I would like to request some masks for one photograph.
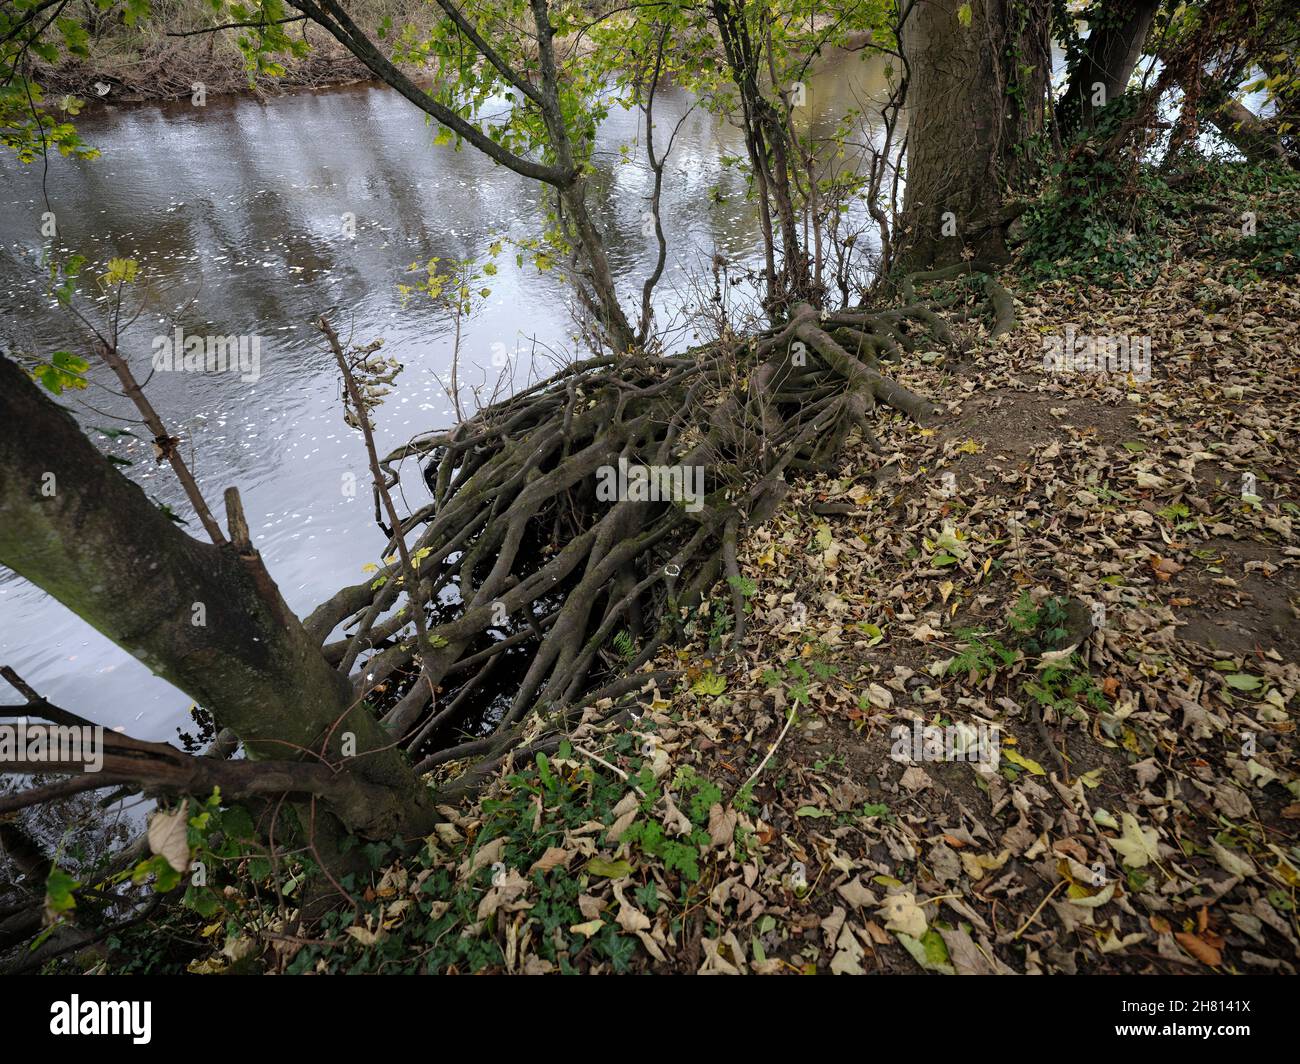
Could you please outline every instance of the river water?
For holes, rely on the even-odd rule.
[[[157,373],[147,394],[184,447],[205,496],[215,507],[230,484],[241,491],[255,542],[291,607],[303,614],[376,560],[385,538],[375,525],[363,438],[343,423],[338,370],[310,322],[328,310],[342,334],[363,342],[383,336],[386,352],[405,366],[376,418],[381,452],[455,419],[446,389],[454,334],[449,302],[400,295],[410,264],[432,258],[486,260],[492,241],[507,240],[487,296],[461,328],[462,401],[473,410],[472,385],[493,386],[504,350],[517,387],[582,354],[562,278],[516,261],[508,242],[537,238],[543,223],[538,188],[468,148],[433,145],[435,132],[407,102],[384,88],[366,85],[277,97],[102,109],[79,122],[84,138],[103,152],[97,161],[51,158],[48,173],[0,154],[0,349],[47,357],[54,350],[86,351],[84,335],[50,299],[38,263],[43,212],[54,210],[58,246],[101,264],[113,256],[138,259],[143,307],[121,346],[143,376],[156,337],[184,333],[259,337],[260,373]],[[0,657],[53,702],[142,738],[168,740],[189,723],[190,700],[26,581],[0,567]],[[762,249],[742,170],[725,162],[745,153],[737,129],[696,108],[685,120],[669,160],[662,207],[670,255],[656,310],[662,323],[711,292],[710,262],[717,253],[739,268],[755,262]],[[623,163],[618,147],[636,139],[640,115],[616,108],[598,133],[596,216],[606,222],[612,263],[628,304],[653,264],[655,246],[642,227],[652,182],[639,148]],[[189,532],[202,537],[168,466],[155,466],[147,431],[119,420],[136,416],[96,365],[90,389],[63,397],[102,449],[134,463],[123,471],[190,521]],[[846,55],[825,63],[807,85],[808,120],[823,133],[851,106],[866,111],[885,88],[881,64]],[[665,132],[692,103],[683,91],[667,91],[657,101],[657,127]],[[426,501],[425,487],[411,469],[402,482],[408,506]],[[104,428],[137,428],[140,439],[95,432]],[[691,291],[690,276],[707,278],[709,291]],[[690,332],[678,332],[671,344],[689,344]]]

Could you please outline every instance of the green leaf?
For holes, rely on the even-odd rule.
[[[957,9],[957,17],[960,24],[964,27],[970,27],[972,20],[972,12],[970,2],[965,2]]]
[[[49,363],[40,364],[31,372],[52,393],[58,395],[66,388],[84,389],[89,385],[83,375],[90,365],[87,361],[66,351],[57,351],[52,354]]]
[[[52,866],[46,884],[46,908],[55,913],[68,912],[77,906],[73,891],[82,884],[57,866]]]
[[[896,932],[896,937],[922,968],[943,974],[956,975],[955,970],[951,964],[946,945],[937,930],[930,928],[919,940],[900,932]]]
[[[589,874],[613,879],[617,879],[630,875],[633,869],[632,865],[625,859],[616,861],[612,861],[597,857],[588,862],[585,868]]]
[[[536,756],[536,762],[538,769],[539,777],[544,788],[550,791],[555,789],[555,778],[550,768],[550,763],[547,755],[543,752],[538,752]]]
[[[726,679],[712,672],[708,672],[693,684],[691,689],[693,693],[699,695],[714,696],[722,694],[726,687]]]
[[[219,897],[209,888],[200,888],[192,886],[187,889],[184,898],[184,905],[206,919],[212,916],[220,906]]]
[[[61,17],[56,20],[56,25],[70,53],[78,56],[85,57],[89,55],[89,34],[86,28],[80,22],[71,18]]]
[[[255,838],[255,828],[251,814],[241,806],[233,806],[221,812],[220,824],[223,834],[239,839],[249,840]]]
[[[867,646],[875,646],[883,640],[883,630],[878,626],[872,623],[864,623],[858,625],[859,630],[868,636],[869,640]]]
[[[181,873],[175,870],[163,855],[156,855],[137,864],[132,872],[131,879],[134,884],[140,885],[146,882],[150,876],[154,877],[154,890],[159,893],[166,893],[180,884]]]
[[[746,598],[751,596],[757,591],[757,585],[755,581],[742,575],[729,577],[728,582],[730,586],[740,592],[741,595]]]
[[[1228,686],[1238,691],[1252,691],[1258,689],[1262,682],[1260,678],[1246,673],[1234,673],[1225,676],[1224,679]]]
[[[84,359],[65,351],[57,351],[51,357],[51,361],[54,366],[65,373],[82,374],[89,368],[89,362]]]

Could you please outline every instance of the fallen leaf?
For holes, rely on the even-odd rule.
[[[1154,828],[1143,828],[1131,813],[1122,813],[1122,836],[1112,841],[1112,845],[1124,858],[1124,866],[1131,868],[1140,868],[1158,857],[1158,834]]]
[[[1175,932],[1174,937],[1187,952],[1207,966],[1216,967],[1222,963],[1221,952],[1197,936],[1187,932]]]
[[[190,850],[188,842],[188,800],[182,800],[181,805],[171,812],[156,811],[150,819],[147,834],[147,841],[151,852],[164,857],[174,871],[184,873],[190,869]]]

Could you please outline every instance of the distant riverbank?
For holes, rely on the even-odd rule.
[[[239,40],[249,31],[235,28],[203,33],[209,15],[200,7],[190,12],[184,3],[180,11],[136,27],[110,26],[91,31],[86,58],[63,56],[53,64],[35,59],[32,74],[51,102],[67,95],[103,104],[155,102],[193,98],[200,88],[204,99],[219,96],[273,96],[300,89],[351,84],[375,80],[367,67],[320,27],[308,23],[293,32],[312,46],[301,58],[277,54],[273,59],[283,68],[281,72],[250,74]],[[416,28],[416,35],[431,16],[423,5],[405,0],[366,0],[374,15],[389,12],[395,22]],[[846,42],[847,51],[857,51],[866,46],[870,36],[862,33]],[[418,78],[429,74],[428,68],[398,63],[405,73]]]
[[[271,96],[298,89],[356,83],[373,77],[362,63],[319,30],[306,33],[313,47],[304,57],[283,60],[284,73],[251,75],[231,30],[213,35],[171,37],[157,32],[132,41],[112,39],[92,44],[90,57],[66,59],[56,64],[39,64],[33,74],[50,101],[66,95],[107,104],[160,101],[192,98],[201,91],[203,98],[231,95]]]

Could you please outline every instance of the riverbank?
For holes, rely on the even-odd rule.
[[[680,679],[643,690],[634,716],[606,725],[604,704],[552,751],[507,767],[483,796],[442,807],[448,821],[401,859],[378,864],[361,900],[305,939],[256,941],[239,923],[211,924],[212,951],[184,957],[190,970],[615,972],[1294,973],[1300,952],[1296,697],[1300,690],[1300,481],[1294,463],[1300,408],[1294,353],[1300,343],[1300,291],[1267,240],[1300,220],[1295,181],[1248,192],[1268,233],[1243,239],[1233,189],[1201,189],[1173,256],[1142,286],[1063,280],[1016,286],[1017,326],[996,343],[970,325],[957,352],[916,351],[896,371],[903,385],[942,401],[945,416],[931,429],[894,415],[877,419],[881,455],[850,445],[832,472],[798,482],[772,520],[748,534],[738,554],[750,623],[737,655],[726,654],[724,587],[688,620],[688,640],[647,666]],[[1108,372],[1059,373],[1064,336],[1116,353]],[[441,765],[440,788],[470,765]]]
[[[55,64],[34,58],[33,74],[48,98],[71,96],[102,104],[154,102],[192,98],[200,83],[207,98],[236,95],[271,96],[304,89],[345,85],[376,80],[366,66],[319,26],[307,23],[295,32],[311,46],[302,57],[276,56],[283,69],[276,74],[250,74],[238,42],[243,31],[230,29],[208,33],[197,32],[208,23],[205,16],[171,16],[133,28],[117,27],[89,40],[87,57],[64,56]],[[368,6],[376,12],[390,14],[395,24],[407,26],[417,35],[432,16],[424,6],[399,0],[381,0]],[[845,43],[843,49],[828,49],[828,53],[855,52],[869,46],[870,34],[854,34]],[[420,80],[430,73],[423,67],[398,62],[399,69]],[[576,43],[579,50],[592,46],[586,37]]]
[[[304,89],[352,84],[373,79],[363,64],[322,31],[314,27],[304,31],[313,48],[301,58],[286,58],[280,74],[249,74],[245,57],[236,44],[236,35],[231,30],[209,35],[174,37],[161,29],[92,41],[88,58],[69,58],[55,65],[37,62],[33,75],[49,99],[71,96],[106,105],[192,99],[201,84],[204,99],[235,95],[271,96]]]
[[[961,360],[921,356],[901,379],[920,394],[954,396],[934,431],[892,418],[881,434],[884,461],[860,450],[830,476],[799,485],[773,522],[751,535],[740,556],[754,617],[739,666],[715,655],[705,636],[654,664],[686,670],[681,685],[642,696],[643,720],[627,729],[574,734],[567,756],[503,779],[491,801],[456,810],[455,827],[428,844],[432,873],[446,876],[436,926],[459,926],[470,941],[444,949],[443,966],[531,971],[648,969],[683,972],[1294,972],[1300,947],[1294,907],[1300,803],[1295,724],[1300,677],[1300,551],[1294,526],[1300,494],[1294,458],[1300,403],[1295,374],[1300,292],[1291,279],[1254,279],[1203,244],[1137,291],[1059,282],[1017,292],[1019,322],[1012,335]],[[1070,325],[1098,337],[1144,337],[1153,352],[1149,372],[1071,375],[1045,372],[1046,341]],[[914,744],[928,726],[940,737],[997,735],[996,764]],[[1264,200],[1274,219],[1298,216],[1295,192]],[[1233,215],[1206,219],[1203,235],[1232,233]]]

